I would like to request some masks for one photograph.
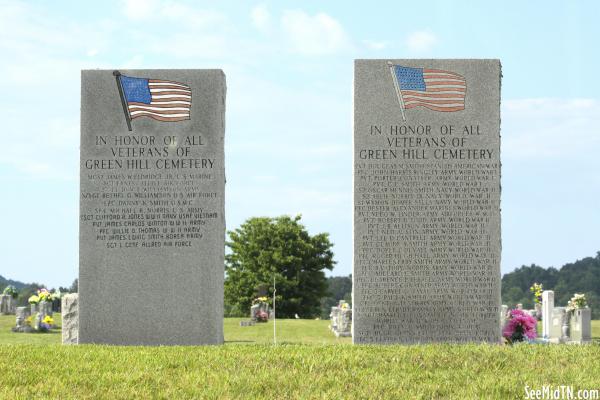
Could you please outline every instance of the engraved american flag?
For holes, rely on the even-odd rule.
[[[454,72],[435,69],[406,67],[399,65],[390,65],[395,87],[402,110],[418,107],[425,107],[434,111],[447,112],[452,112],[464,110],[467,85],[464,77]]]
[[[131,119],[135,119],[141,117],[148,117],[159,121],[172,122],[186,120],[190,120],[190,111],[192,99],[192,93],[190,87],[183,83],[167,80],[154,79],[131,77],[120,74],[120,80],[127,105],[127,108]]]

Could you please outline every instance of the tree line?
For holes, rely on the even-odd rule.
[[[533,283],[541,283],[544,290],[553,290],[555,294],[555,306],[565,306],[575,293],[581,293],[585,294],[589,306],[592,310],[592,319],[600,319],[600,251],[593,257],[588,257],[566,264],[559,269],[552,267],[546,268],[533,264],[529,266],[523,266],[510,273],[505,274],[502,279],[502,303],[512,307],[521,302],[524,308],[534,308],[534,299],[529,289]]]

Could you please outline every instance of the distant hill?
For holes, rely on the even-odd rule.
[[[18,281],[7,279],[0,275],[0,292],[2,292],[6,286],[11,285],[15,286],[19,291],[29,285],[19,281]]]
[[[502,279],[502,302],[510,307],[514,306],[519,303],[523,304],[524,308],[533,308],[533,297],[529,290],[533,283],[542,283],[544,290],[555,290],[555,306],[565,306],[574,293],[585,293],[592,311],[592,317],[600,320],[600,252],[594,257],[589,257],[566,264],[561,269],[551,268],[544,268],[533,264],[529,266],[523,266],[510,273],[505,274]]]

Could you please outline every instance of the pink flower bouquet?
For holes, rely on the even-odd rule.
[[[537,328],[537,319],[522,310],[516,309],[510,310],[510,317],[506,323],[503,330],[503,337],[510,343],[520,342],[535,339],[537,336],[536,326]]]
[[[268,314],[265,311],[261,310],[257,312],[256,317],[257,321],[260,322],[267,322],[269,318]]]

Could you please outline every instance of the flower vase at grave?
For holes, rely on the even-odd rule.
[[[34,329],[39,331],[40,330],[40,326],[44,316],[43,316],[42,312],[38,312],[34,317]]]
[[[538,321],[542,320],[542,304],[540,303],[535,303],[536,319],[537,317]]]
[[[39,316],[39,322],[43,321],[47,314],[48,306],[48,302],[44,301],[41,301],[38,305],[37,310],[37,314],[35,315]],[[36,330],[37,328],[38,324],[37,326],[36,324]],[[36,318],[36,322],[37,324],[37,320]],[[33,312],[32,315],[34,315]]]
[[[562,333],[561,342],[565,343],[569,341],[569,337],[570,331],[569,333],[570,314],[572,313],[568,312],[568,311],[563,314],[562,325]]]
[[[31,315],[35,315],[38,312],[39,308],[39,304],[35,303],[31,303],[30,306],[31,309],[30,312]]]
[[[41,312],[45,315],[52,317],[53,313],[52,308],[52,302],[50,301],[41,301],[40,304],[40,312]]]
[[[264,303],[260,303],[259,311],[265,313],[267,315],[267,319],[268,319],[269,313],[269,308],[268,304]]]

